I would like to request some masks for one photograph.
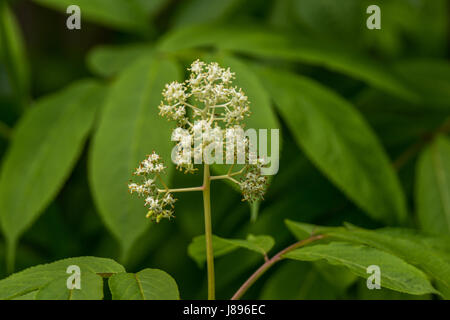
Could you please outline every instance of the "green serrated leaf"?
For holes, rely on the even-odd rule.
[[[178,288],[176,282],[170,275],[163,271],[156,269],[145,269],[135,274],[129,273],[119,273],[112,276],[109,280],[109,285],[112,295],[113,300],[177,300],[180,298]]]
[[[66,282],[70,274],[67,274],[67,267],[74,265],[79,266],[81,273],[81,279],[82,287],[89,288],[85,292],[73,293],[72,298],[99,298],[99,284],[98,279],[94,275],[112,274],[125,272],[125,268],[113,260],[109,259],[93,257],[79,257],[66,259],[47,264],[36,266],[14,274],[5,279],[0,280],[0,299],[10,299],[18,297],[27,298],[32,298],[31,292],[36,292],[36,298],[40,298],[38,290],[43,290],[42,297],[51,298],[69,298],[69,290],[67,289]],[[84,273],[87,273],[87,278],[83,280]],[[50,287],[46,288],[47,284]]]
[[[420,295],[418,294],[436,293],[436,291],[432,286],[427,277],[423,272],[399,258],[393,255],[371,247],[339,242],[332,242],[325,245],[320,244],[299,249],[289,252],[283,256],[286,258],[303,261],[310,261],[325,260],[334,265],[341,265],[348,268],[357,275],[364,278],[368,278],[367,268],[372,265],[379,266],[381,273],[381,286],[397,291],[406,293]]]
[[[80,288],[67,289],[67,284],[68,274],[54,279],[47,284],[38,291],[35,296],[35,300],[103,300],[103,280],[101,276],[89,271],[82,271],[80,275]]]
[[[28,228],[57,193],[69,174],[83,148],[86,139],[94,121],[97,108],[102,105],[105,94],[104,87],[91,80],[86,80],[72,85],[58,93],[41,99],[22,117],[15,130],[11,145],[3,162],[0,185],[0,218],[3,231],[9,242],[15,242],[20,235]]]
[[[167,168],[163,177],[168,183],[174,169],[171,159],[171,126],[168,121],[158,115],[159,111],[158,106],[162,98],[161,94],[165,84],[180,79],[179,67],[171,61],[154,57],[143,57],[125,70],[112,85],[92,146],[90,161],[90,182],[99,212],[104,222],[120,242],[125,257],[135,240],[148,228],[149,224],[145,217],[146,212],[142,200],[131,196],[127,189],[127,184],[130,180],[135,169],[145,156],[153,151],[157,152],[161,156]]]
[[[398,257],[422,270],[431,278],[436,280],[440,292],[448,298],[450,291],[450,254],[448,250],[449,237],[443,237],[442,238],[425,236],[416,233],[409,230],[388,228],[375,230],[366,230],[355,226],[347,227],[324,227],[290,221],[286,221],[288,228],[300,239],[304,239],[306,234],[323,234],[328,236],[324,239],[344,241],[366,245],[389,253]]]
[[[226,239],[213,235],[213,243],[214,257],[219,257],[230,253],[239,248],[244,248],[258,253],[264,256],[266,256],[275,243],[273,237],[262,235],[256,236],[249,234],[246,240],[238,239]],[[190,257],[196,261],[199,266],[202,266],[206,259],[206,253],[205,236],[201,235],[194,238],[188,247],[188,253]]]
[[[366,282],[361,278],[356,287],[356,295],[359,300],[433,300],[433,294],[419,295],[412,295],[391,290],[386,288],[382,288],[378,290],[368,290]]]
[[[440,136],[425,150],[422,153],[417,165],[416,198],[418,219],[422,230],[429,233],[450,235],[450,140],[444,136]]]
[[[260,69],[259,73],[276,103],[277,107],[299,145],[316,166],[336,185],[344,191],[350,198],[373,218],[392,224],[401,223],[406,220],[406,208],[405,197],[395,172],[386,154],[377,138],[359,112],[348,102],[333,92],[310,79],[289,73],[267,69]]]

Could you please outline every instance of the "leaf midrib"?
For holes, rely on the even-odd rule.
[[[139,292],[142,297],[142,300],[146,300],[146,299],[142,285],[137,273],[135,274],[134,275],[134,276],[136,280],[136,282],[138,286]]]

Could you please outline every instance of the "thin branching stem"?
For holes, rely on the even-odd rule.
[[[226,179],[224,180],[229,180],[239,185],[241,183],[232,177],[239,175],[243,173],[245,169],[245,167],[240,170],[232,173],[229,171],[231,171],[230,169],[226,175],[212,176],[211,175],[211,180],[221,180]]]
[[[158,189],[158,192],[161,193],[168,193],[185,192],[202,191],[204,190],[204,187],[202,186],[198,186],[200,187],[190,187],[184,188],[166,189]]]
[[[317,240],[322,239],[326,236],[323,235],[314,235],[308,238],[297,242],[280,251],[270,259],[265,259],[265,263],[252,274],[236,292],[230,300],[236,300],[240,299],[251,286],[272,266],[277,262],[283,259],[283,255],[293,250],[303,246]]]

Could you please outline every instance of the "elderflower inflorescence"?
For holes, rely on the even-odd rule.
[[[244,176],[241,180],[240,185],[242,191],[243,197],[243,201],[253,202],[263,198],[267,182],[267,176],[261,175],[261,170],[264,166],[264,162],[262,159],[258,159],[256,164],[247,166],[244,171]]]
[[[154,152],[140,163],[139,167],[135,170],[134,175],[142,177],[142,181],[141,184],[130,182],[128,186],[130,193],[132,194],[136,193],[139,197],[142,197],[146,200],[144,205],[149,209],[146,217],[158,222],[163,218],[167,218],[169,219],[173,217],[173,205],[176,200],[168,190],[159,190],[156,184],[156,179],[161,179],[160,174],[165,168],[159,155]]]
[[[232,86],[232,81],[235,75],[228,69],[223,68],[214,62],[207,65],[201,61],[197,60],[191,65],[190,72],[191,70],[190,78],[183,83],[175,81],[166,85],[163,95],[165,101],[161,102],[160,108],[160,115],[164,116],[171,120],[175,120],[182,127],[188,124],[192,127],[187,114],[188,107],[192,110],[192,118],[206,120],[211,125],[215,122],[221,121],[228,126],[240,123],[244,118],[250,114],[249,109],[249,102],[247,97],[242,90]],[[188,102],[189,98],[193,98],[197,104],[193,105]]]
[[[172,141],[178,141],[181,148],[175,148],[173,158],[178,170],[188,173],[192,173],[196,171],[194,164],[210,164],[208,158],[223,159],[223,154],[226,154],[226,163],[232,165],[228,174],[223,177],[238,184],[242,191],[244,201],[255,201],[263,197],[268,177],[261,175],[261,170],[264,166],[264,162],[256,157],[243,130],[243,122],[250,114],[249,101],[243,90],[232,85],[235,74],[228,68],[221,68],[217,62],[207,63],[197,60],[191,63],[189,79],[182,83],[175,81],[166,85],[162,93],[164,99],[159,106],[159,114],[171,121],[175,121],[177,125],[172,134]],[[129,183],[129,191],[145,198],[145,205],[150,209],[147,216],[158,222],[163,218],[173,218],[173,205],[175,200],[161,178],[160,173],[165,169],[158,155],[154,153],[144,160],[136,170],[135,175],[144,177],[143,184]],[[237,172],[232,173],[231,170],[235,163],[243,164],[243,168]],[[235,144],[230,155],[228,148],[229,141]],[[161,182],[165,189],[157,189],[156,180]],[[233,178],[238,175],[244,176],[239,181]]]
[[[248,139],[244,135],[242,121],[250,114],[249,101],[242,89],[231,86],[235,75],[229,68],[225,69],[215,62],[208,64],[196,59],[188,70],[191,72],[189,79],[183,83],[175,82],[168,84],[163,92],[164,101],[159,105],[160,115],[177,122],[177,128],[173,131],[172,141],[179,141],[182,148],[178,149],[174,160],[179,170],[183,170],[187,173],[195,172],[194,163],[202,163],[195,159],[206,158],[205,151],[209,151],[212,157],[217,156],[221,157],[226,153],[224,140],[236,142],[236,151],[243,150],[246,155],[246,160],[247,167],[242,170],[248,172],[246,178],[241,181],[240,185],[243,192],[243,200],[254,201],[263,197],[267,178],[261,174],[262,161],[256,158],[251,162],[248,156],[250,147]],[[231,160],[227,157],[227,163],[238,161],[238,155],[233,153]],[[194,150],[190,153],[182,153],[187,149]]]

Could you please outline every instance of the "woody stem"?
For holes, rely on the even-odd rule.
[[[265,263],[250,276],[233,296],[230,300],[239,300],[252,285],[272,266],[277,262],[283,259],[283,255],[293,250],[303,246],[317,240],[324,238],[324,235],[316,235],[297,242],[282,250],[275,255],[270,259],[265,261]]]

